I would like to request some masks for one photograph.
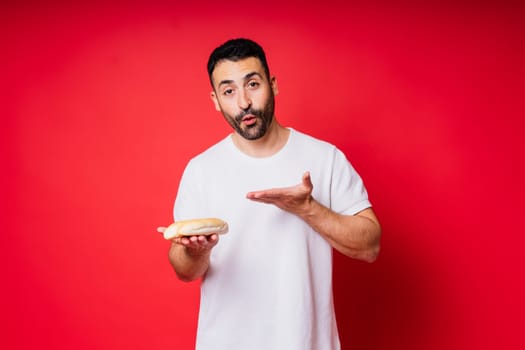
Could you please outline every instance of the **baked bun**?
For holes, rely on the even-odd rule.
[[[228,224],[223,220],[216,218],[199,218],[201,219],[196,219],[176,221],[166,228],[163,234],[164,238],[169,240],[177,237],[186,236],[200,235],[223,234],[228,233]]]

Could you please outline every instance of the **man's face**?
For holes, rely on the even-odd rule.
[[[275,78],[268,79],[259,59],[252,57],[233,62],[228,60],[220,61],[215,67],[212,76],[214,91],[210,94],[217,110],[222,112],[226,120],[241,137],[250,140],[255,140],[264,136],[273,119],[274,113],[274,96],[277,92],[277,88]]]

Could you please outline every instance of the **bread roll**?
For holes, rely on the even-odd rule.
[[[219,234],[224,234],[228,232],[228,224],[223,220],[216,218],[202,218],[200,219],[183,220],[174,222],[164,231],[163,235],[165,239],[171,239],[182,236],[204,235]]]

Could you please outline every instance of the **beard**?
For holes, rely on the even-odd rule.
[[[273,92],[262,109],[255,109],[251,107],[234,116],[228,114],[223,111],[222,112],[226,120],[239,135],[248,140],[257,140],[265,135],[273,119],[274,113],[274,97]],[[252,115],[256,118],[256,122],[251,125],[243,125],[242,119],[247,115]]]

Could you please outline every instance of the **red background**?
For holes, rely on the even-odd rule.
[[[230,37],[248,36],[263,44],[280,87],[276,113],[282,123],[339,145],[362,175],[384,228],[381,256],[371,265],[335,256],[336,309],[344,349],[524,349],[523,229],[519,222],[523,210],[524,52],[524,8],[501,2],[340,4],[336,2],[196,2],[192,5],[142,1],[110,6],[100,3],[70,5],[30,2],[2,3],[0,19],[2,33],[1,170],[2,322],[0,329],[3,348],[32,349],[192,349],[198,308],[198,283],[184,284],[176,279],[167,261],[168,244],[155,231],[156,226],[170,223],[172,206],[181,173],[188,159],[231,131],[210,103],[206,61],[210,50]]]

